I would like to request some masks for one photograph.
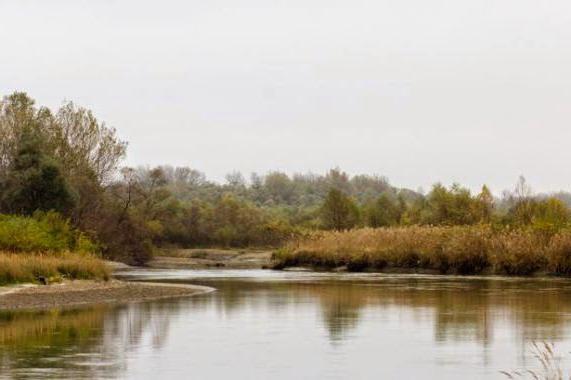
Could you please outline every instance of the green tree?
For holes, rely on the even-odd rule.
[[[18,148],[13,161],[1,184],[1,190],[2,198],[1,203],[4,210],[10,213],[31,215],[38,210],[45,211],[54,210],[60,212],[68,212],[74,203],[72,194],[56,162],[43,153],[39,134],[30,127],[22,132],[18,142]]]
[[[372,227],[385,227],[399,224],[402,214],[402,210],[400,202],[384,192],[376,201],[368,205],[365,210],[366,224]]]
[[[425,209],[422,210],[421,222],[425,224],[440,225],[464,225],[477,223],[478,219],[476,212],[475,201],[468,189],[464,188],[457,184],[453,184],[449,189],[440,184],[435,184],[426,198]]]
[[[331,189],[328,194],[320,210],[321,218],[324,228],[329,229],[340,230],[352,228],[358,223],[359,217],[359,211],[357,205],[347,196],[339,190],[335,189]]]

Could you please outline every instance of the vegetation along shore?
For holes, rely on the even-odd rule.
[[[119,138],[116,130],[99,121],[90,111],[68,101],[55,111],[38,105],[26,93],[16,92],[0,100],[0,285],[23,283],[59,283],[75,280],[109,281],[112,272],[104,260],[120,261],[133,265],[176,268],[243,268],[307,266],[315,268],[342,268],[353,271],[402,269],[406,271],[423,270],[446,274],[571,275],[571,194],[564,192],[535,194],[522,176],[513,188],[497,196],[485,185],[476,193],[458,184],[447,186],[437,183],[427,192],[396,187],[380,175],[350,175],[337,168],[322,174],[253,173],[248,179],[238,172],[229,172],[224,183],[213,182],[195,168],[163,166],[134,168],[122,166],[128,144]]]

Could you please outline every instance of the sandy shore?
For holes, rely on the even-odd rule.
[[[214,289],[202,286],[188,285],[128,282],[113,280],[108,282],[90,281],[70,281],[59,284],[44,286],[21,286],[0,288],[0,310],[31,309],[45,309],[65,307],[75,307],[89,305],[136,302],[194,295],[213,291]]]

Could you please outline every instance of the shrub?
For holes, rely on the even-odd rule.
[[[89,253],[93,253],[97,251],[97,246],[84,235],[71,227],[68,221],[59,214],[54,212],[36,212],[33,217],[29,217],[9,215],[0,215],[0,250],[19,252],[48,252],[79,251]]]

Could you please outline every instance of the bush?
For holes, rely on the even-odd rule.
[[[63,218],[60,214],[53,212],[37,212],[31,217],[4,215],[0,214],[0,250],[18,252],[51,252],[78,251],[86,253],[95,253],[97,250],[97,246],[83,234],[73,229],[67,220]]]

